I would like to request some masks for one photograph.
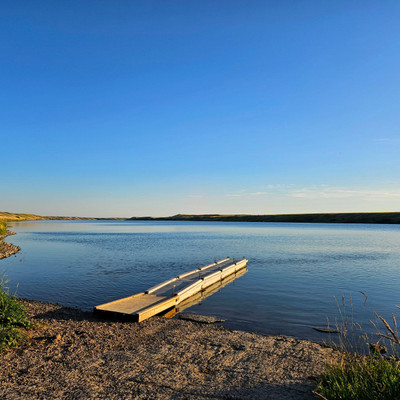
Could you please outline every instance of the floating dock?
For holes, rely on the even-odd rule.
[[[98,314],[104,314],[117,317],[124,317],[139,322],[170,309],[177,310],[183,306],[195,302],[196,297],[201,299],[213,293],[222,286],[221,283],[227,280],[227,278],[246,268],[248,260],[245,259],[241,260],[227,258],[222,260],[196,269],[180,275],[159,284],[141,293],[107,303],[94,307],[94,312]],[[213,286],[217,286],[216,290],[205,290]]]

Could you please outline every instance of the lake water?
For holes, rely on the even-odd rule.
[[[324,340],[325,336],[311,328],[326,326],[327,316],[332,324],[339,315],[334,295],[341,305],[343,294],[348,313],[351,295],[355,317],[368,331],[374,310],[388,318],[396,311],[395,304],[400,305],[400,225],[253,223],[208,222],[98,221],[45,221],[13,223],[10,228],[18,234],[7,238],[23,250],[14,257],[0,261],[0,271],[5,271],[11,288],[18,284],[18,296],[27,298],[58,303],[90,310],[93,306],[142,291],[171,277],[227,256],[248,259],[248,272],[213,295],[186,311],[220,317],[228,321],[224,324],[231,328],[270,334],[280,334],[315,340]],[[364,305],[365,298],[361,291],[368,295],[368,302]]]

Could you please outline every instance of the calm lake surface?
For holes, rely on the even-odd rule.
[[[43,221],[14,223],[10,228],[18,234],[7,238],[23,250],[14,257],[0,261],[0,271],[5,271],[11,290],[18,284],[18,296],[37,300],[53,302],[89,310],[96,305],[142,291],[175,275],[228,256],[249,259],[248,272],[202,302],[185,311],[224,318],[226,327],[268,334],[280,334],[315,340],[325,340],[325,335],[314,331],[312,327],[326,327],[326,317],[334,324],[335,318],[340,318],[334,295],[342,305],[342,294],[345,298],[346,312],[350,312],[349,300],[352,295],[354,318],[368,330],[375,310],[387,318],[397,311],[395,304],[400,305],[400,225],[316,224],[203,222],[95,221]],[[369,295],[365,306],[361,291]]]

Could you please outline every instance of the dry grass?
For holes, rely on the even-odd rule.
[[[94,220],[97,218],[81,217],[76,217],[54,216],[42,216],[33,214],[21,213],[17,213],[1,212],[0,210],[0,221],[9,221],[13,222],[24,221],[49,220]],[[123,218],[114,218],[117,219],[123,220]]]
[[[43,220],[47,218],[45,217],[32,214],[21,214],[4,212],[0,212],[0,221],[15,221],[34,220]]]

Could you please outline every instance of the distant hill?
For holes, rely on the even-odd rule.
[[[18,213],[0,212],[0,221],[4,220],[16,222],[17,221],[23,221],[46,220],[102,220],[106,219],[111,220],[124,220],[127,218],[100,218],[78,217],[52,216],[41,216],[33,214]]]
[[[33,214],[18,213],[0,212],[0,220],[16,221],[51,220],[125,220],[129,221],[140,220],[167,221],[210,221],[255,222],[286,222],[309,223],[360,223],[383,224],[400,224],[400,212],[380,212],[358,213],[321,213],[299,214],[283,214],[261,215],[237,214],[203,214],[199,215],[193,214],[178,214],[173,216],[163,217],[152,217],[148,216],[127,218],[101,218],[75,217],[53,216],[41,216]]]
[[[286,222],[309,223],[360,223],[383,224],[400,224],[400,212],[371,212],[367,213],[333,213],[299,214],[258,215],[236,214],[233,215],[213,214],[194,215],[180,214],[168,217],[133,217],[128,220],[157,220],[188,221],[219,221],[252,222]]]
[[[40,216],[32,214],[21,214],[5,212],[0,212],[0,220],[16,221],[33,220],[43,220],[47,218]]]

